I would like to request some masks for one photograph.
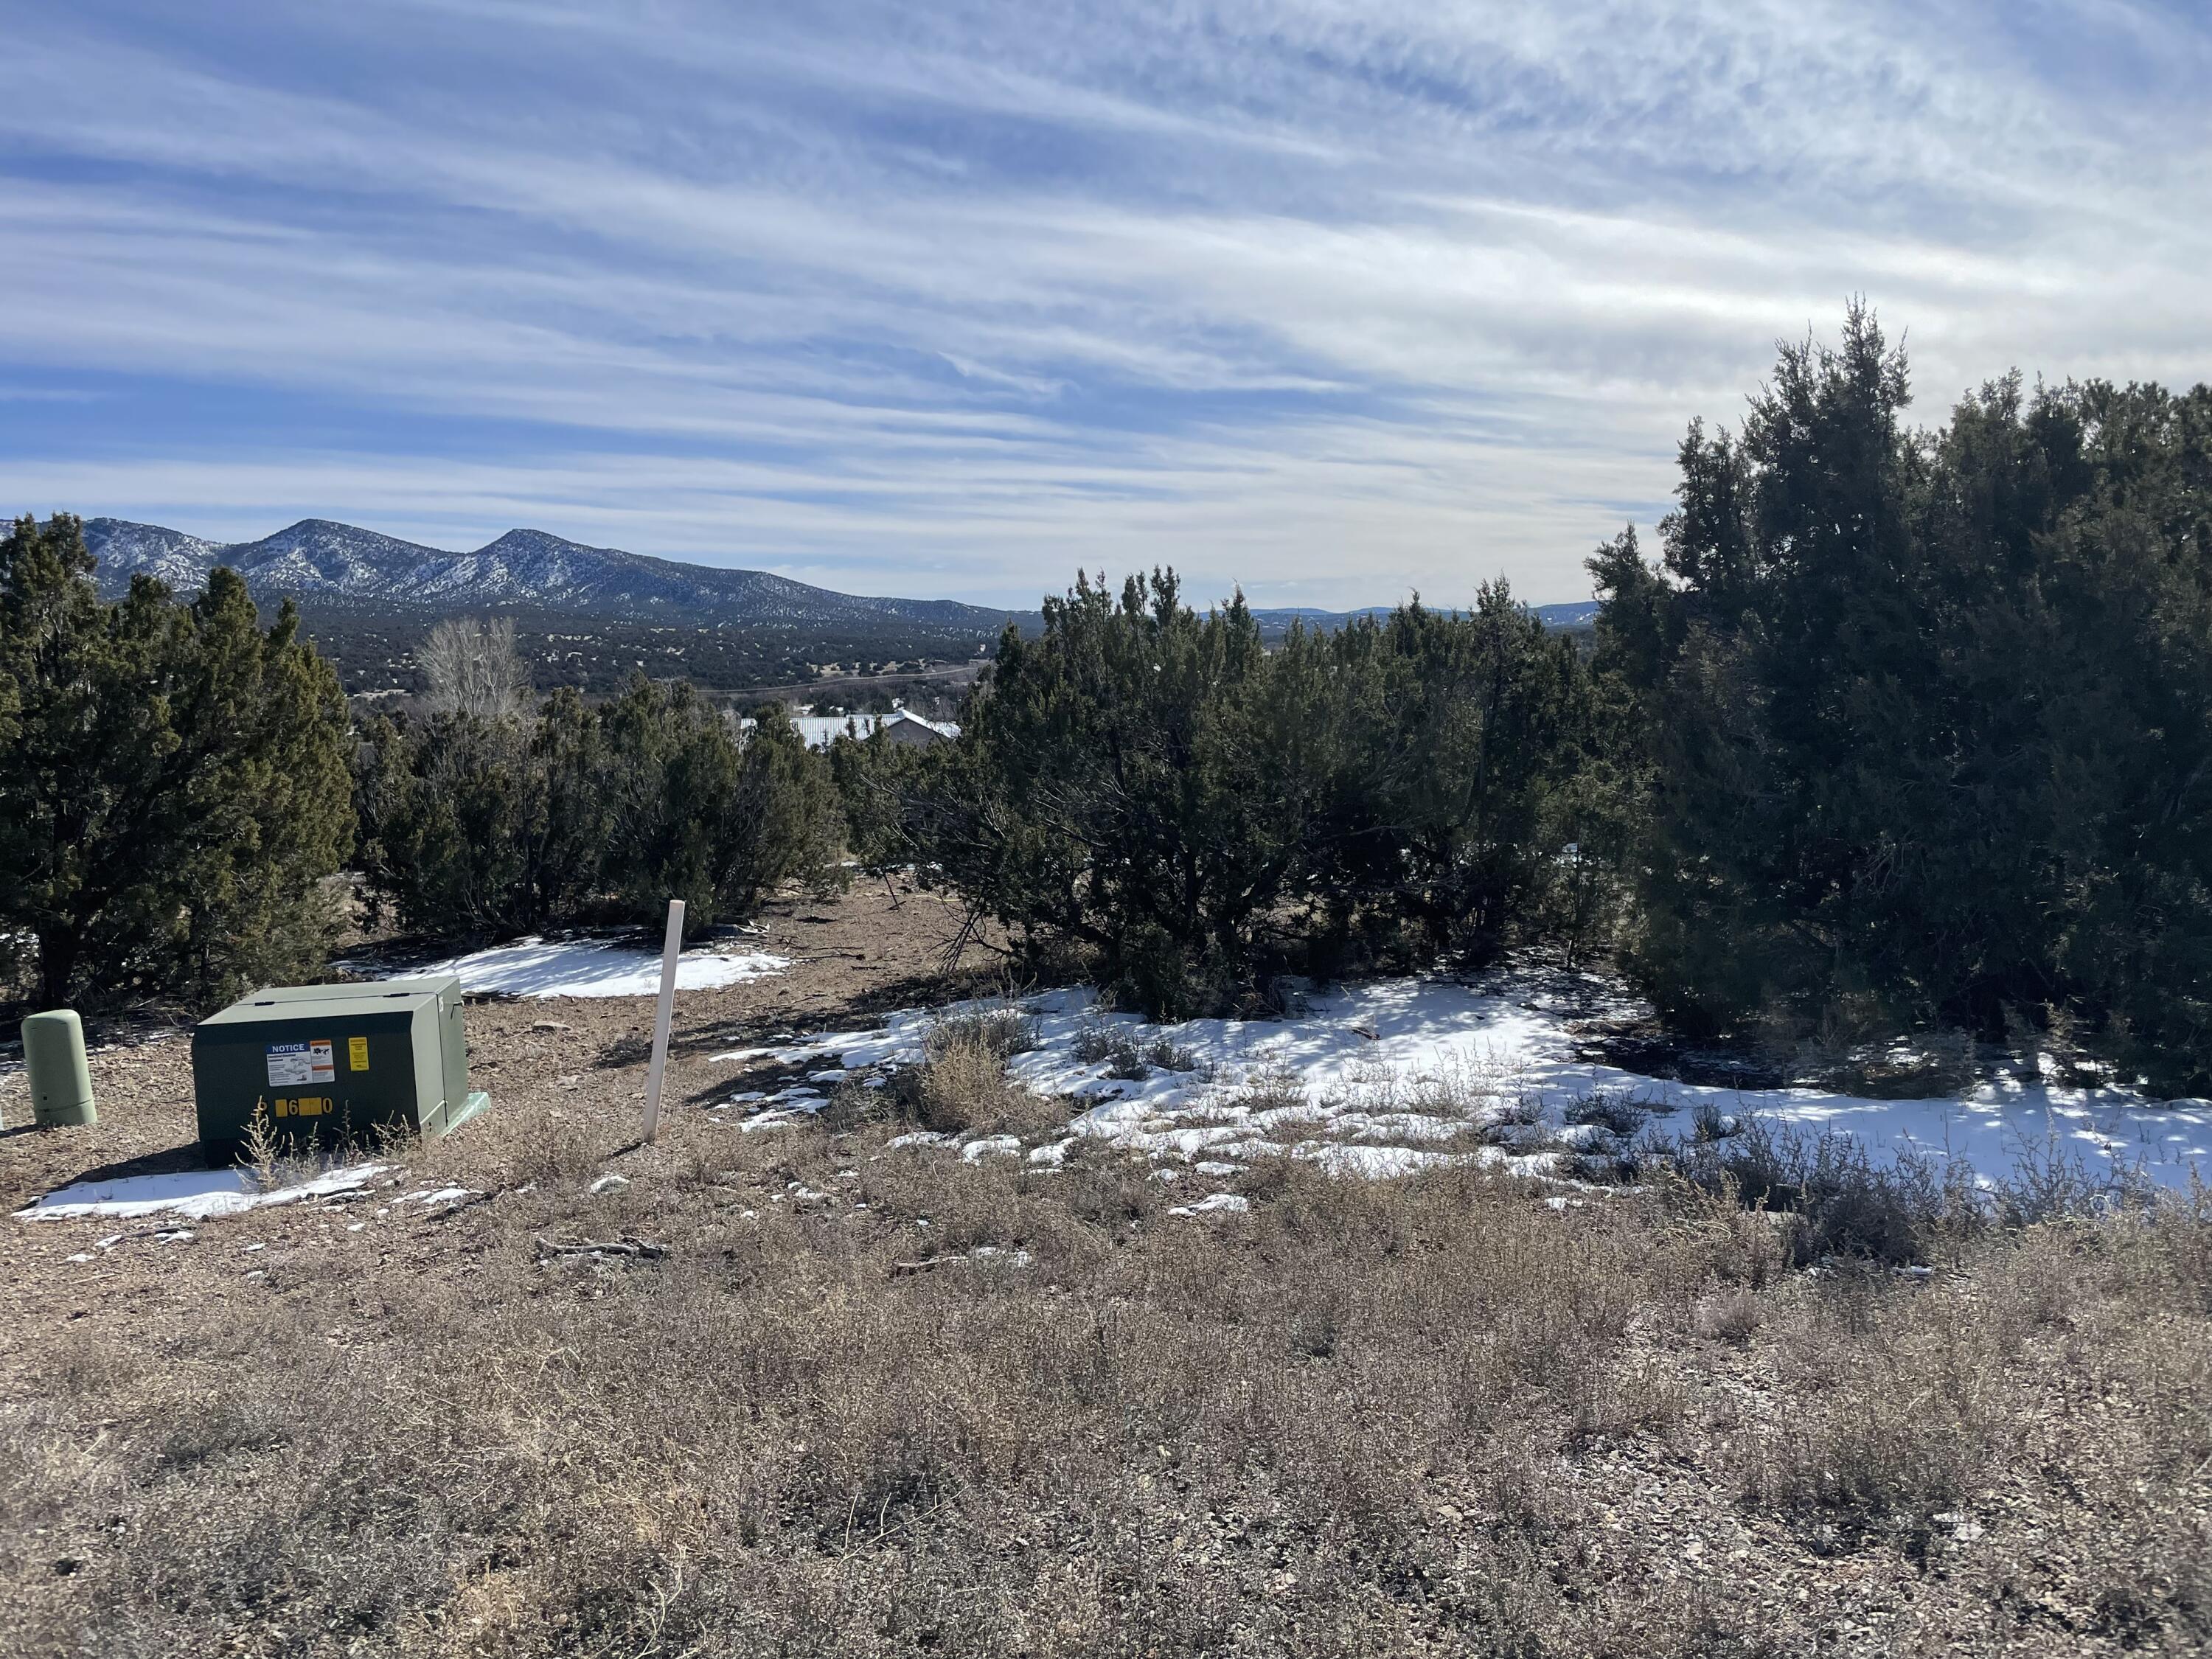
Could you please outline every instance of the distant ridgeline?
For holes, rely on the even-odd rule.
[[[264,605],[290,598],[352,692],[413,686],[407,655],[435,617],[491,608],[516,618],[518,643],[539,684],[611,691],[635,668],[724,690],[805,679],[829,665],[849,670],[966,659],[989,647],[1014,613],[949,601],[848,596],[759,571],[699,566],[580,544],[536,530],[515,529],[472,552],[453,553],[328,520],[307,520],[259,541],[222,544],[160,526],[99,517],[83,526],[102,592],[117,597],[143,571],[189,596],[218,563],[237,570]]]
[[[1265,637],[1274,638],[1287,631],[1293,622],[1302,622],[1310,629],[1334,629],[1359,617],[1385,618],[1393,613],[1392,606],[1371,606],[1351,611],[1334,612],[1310,607],[1256,608],[1252,612]],[[1530,612],[1547,627],[1562,632],[1593,628],[1600,604],[1595,599],[1531,606]]]
[[[432,619],[464,611],[495,610],[516,619],[517,643],[541,690],[561,684],[610,693],[638,668],[658,678],[681,676],[714,690],[802,683],[821,672],[885,672],[969,659],[990,648],[1010,620],[1035,633],[1041,616],[947,601],[850,596],[760,571],[696,565],[576,544],[538,530],[514,529],[471,552],[451,552],[333,521],[307,519],[258,541],[223,544],[158,526],[97,517],[83,524],[102,593],[118,598],[137,573],[159,578],[184,597],[199,592],[215,565],[237,569],[262,605],[293,599],[318,644],[336,663],[349,692],[417,689],[409,655]],[[1255,611],[1264,636],[1279,640],[1295,621],[1328,629],[1389,607],[1342,613],[1298,608]],[[1539,606],[1534,614],[1554,628],[1587,628],[1595,605]]]

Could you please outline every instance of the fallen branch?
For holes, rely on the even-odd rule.
[[[902,1277],[948,1267],[973,1265],[966,1255],[951,1255],[895,1262],[891,1267],[892,1277]]]
[[[670,1252],[666,1246],[626,1236],[620,1240],[609,1242],[586,1241],[572,1243],[561,1243],[539,1236],[532,1241],[541,1259],[572,1255],[613,1255],[652,1260],[664,1259]]]
[[[470,1193],[435,1210],[428,1212],[421,1218],[427,1221],[441,1222],[468,1207],[490,1201],[493,1194],[488,1192]]]

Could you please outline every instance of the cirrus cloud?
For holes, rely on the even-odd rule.
[[[1673,445],[1691,414],[1730,417],[1782,336],[1832,325],[1851,293],[1909,331],[1924,414],[2007,367],[2191,382],[2207,373],[2198,288],[2212,256],[2211,28],[2184,6],[2139,3],[1420,3],[851,4],[243,3],[201,15],[107,0],[60,9],[0,0],[14,60],[0,127],[8,305],[0,308],[0,492],[17,505],[152,519],[209,536],[254,536],[312,513],[457,546],[520,522],[641,551],[764,567],[842,588],[1027,604],[1076,568],[1176,562],[1203,593],[1238,583],[1267,603],[1370,604],[1415,589],[1447,602],[1500,573],[1535,601],[1579,597],[1589,544],[1665,507]]]

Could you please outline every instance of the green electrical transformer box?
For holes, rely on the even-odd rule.
[[[279,1146],[374,1142],[380,1130],[433,1136],[449,1132],[489,1103],[486,1094],[469,1091],[463,998],[458,976],[444,975],[343,985],[264,988],[198,1024],[191,1041],[198,1138],[210,1162],[235,1162],[246,1152],[257,1115],[264,1115],[266,1133]]]

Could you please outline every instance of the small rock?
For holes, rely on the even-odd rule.
[[[590,1195],[599,1195],[630,1185],[629,1178],[617,1174],[609,1173],[596,1179],[589,1185],[587,1191]]]
[[[548,1018],[538,1020],[532,1023],[532,1030],[543,1032],[558,1032],[570,1030],[571,1027],[568,1023]]]

